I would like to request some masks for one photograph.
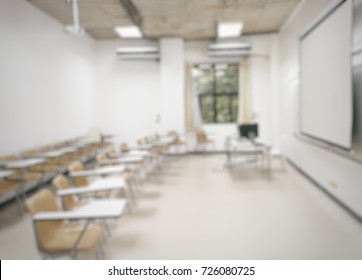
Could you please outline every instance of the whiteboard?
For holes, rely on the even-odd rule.
[[[352,1],[344,1],[304,34],[300,39],[300,84],[301,132],[306,135],[348,149],[352,147],[352,101],[353,95],[352,91],[351,56],[352,28]]]

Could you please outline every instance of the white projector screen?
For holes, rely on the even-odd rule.
[[[300,75],[301,96],[300,100],[301,110],[301,132],[306,135],[350,150],[352,143],[352,99],[351,52],[352,30],[352,1],[345,1],[336,8],[300,37]]]

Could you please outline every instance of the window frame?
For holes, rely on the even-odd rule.
[[[197,93],[198,97],[198,102],[201,114],[201,117],[203,124],[218,124],[237,123],[237,113],[234,121],[233,116],[232,102],[234,97],[238,98],[239,94],[239,91],[233,92],[217,92],[217,78],[216,73],[218,70],[217,65],[223,64],[227,64],[228,66],[233,65],[237,66],[237,63],[208,63],[212,72],[212,92],[201,92]],[[225,122],[219,121],[217,119],[218,112],[217,107],[217,97],[228,97],[228,114],[232,120]],[[213,113],[213,117],[212,122],[205,122],[203,117],[202,106],[202,99],[208,96],[212,97],[213,107],[212,105]],[[236,66],[237,76],[239,70]],[[193,67],[197,67],[201,64],[198,64]],[[239,88],[239,78],[237,82]],[[239,109],[237,107],[237,112]]]

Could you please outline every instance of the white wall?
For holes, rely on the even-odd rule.
[[[256,119],[259,124],[259,136],[275,146],[279,146],[279,111],[273,110],[272,106],[279,103],[279,91],[278,89],[279,83],[275,81],[279,71],[278,67],[279,63],[278,59],[279,45],[278,34],[269,34],[267,35],[243,36],[241,41],[248,42],[252,45],[252,54],[249,59],[250,63],[251,86],[253,109]],[[198,42],[187,42],[185,46],[185,61],[189,63],[221,62],[231,62],[238,63],[241,58],[225,58],[213,57],[211,58],[207,56],[207,47],[210,42],[204,41]],[[210,135],[216,143],[216,148],[220,150],[224,148],[225,137],[237,132],[235,124],[206,124],[202,126]]]
[[[184,99],[185,101],[184,92],[185,83],[184,76],[184,41],[180,38],[163,38],[160,40],[161,58],[160,93],[161,125],[162,132],[166,132],[171,130],[175,130],[179,132],[185,132],[185,108]]]
[[[116,49],[122,45],[133,45],[137,44],[148,45],[155,45],[155,42],[126,42],[119,40],[112,40],[108,41],[99,41],[96,43],[97,53],[97,107],[99,119],[99,125],[102,131],[106,133],[114,133],[118,136],[113,140],[116,142],[125,141],[133,144],[138,139],[145,136],[159,131],[159,125],[156,121],[157,117],[160,113],[159,95],[160,81],[160,63],[156,61],[129,61],[119,60],[116,56]]]
[[[102,131],[108,133],[119,133],[116,142],[125,141],[133,143],[141,137],[157,132],[164,133],[172,129],[183,132],[185,128],[184,89],[184,63],[239,61],[234,59],[230,60],[209,58],[206,53],[208,42],[204,41],[198,42],[184,42],[180,39],[174,38],[164,38],[160,40],[161,57],[160,62],[150,61],[121,61],[116,59],[115,51],[118,46],[142,45],[155,45],[155,42],[147,41],[140,42],[119,40],[103,41],[96,41],[97,55],[97,103],[99,122]],[[274,82],[279,61],[277,60],[278,48],[277,33],[268,35],[245,36],[244,40],[251,42],[253,46],[253,55],[250,60],[254,111],[260,124],[260,136],[273,144],[278,146],[279,134],[274,132],[279,122],[279,116],[271,107],[272,102],[279,92],[277,88],[279,84]],[[235,124],[214,124],[203,126],[206,130],[212,133],[219,149],[223,149],[225,137],[236,132]],[[190,149],[194,147],[191,134],[190,141]],[[156,122],[157,116],[160,116],[160,123]]]
[[[161,56],[159,61],[150,60],[128,61],[116,59],[115,50],[120,46],[157,45],[154,41],[130,41],[118,40],[100,41],[96,42],[97,54],[97,104],[100,129],[107,133],[116,133],[115,142],[125,141],[132,144],[142,137],[156,133],[165,133],[170,130],[184,131],[185,127],[184,98],[184,57],[183,39],[165,38],[160,41]]]
[[[343,157],[337,154],[313,145],[298,139],[294,135],[298,127],[298,75],[299,71],[298,56],[298,38],[302,31],[333,1],[323,0],[305,0],[297,11],[280,32],[281,82],[282,99],[281,108],[281,133],[284,140],[281,147],[285,150],[287,157],[327,191],[334,196],[358,215],[362,217],[362,189],[361,185],[362,179],[361,164]]]
[[[22,0],[0,0],[0,7],[0,106],[0,155],[20,152],[25,149],[31,148],[76,136],[86,133],[88,129],[96,123],[95,83],[94,52],[94,41],[89,36],[77,37],[70,36],[64,33],[62,25],[27,2]]]

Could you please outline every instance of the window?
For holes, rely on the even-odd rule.
[[[194,90],[197,96],[200,108],[203,123],[229,123],[237,121],[238,105],[238,64],[202,64],[194,66],[193,70]]]

